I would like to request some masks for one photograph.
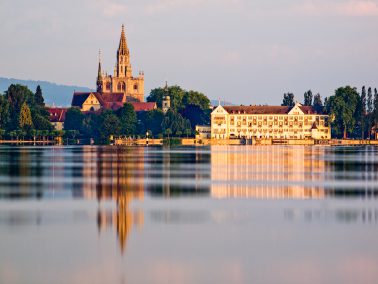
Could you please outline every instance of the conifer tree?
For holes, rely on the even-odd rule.
[[[373,118],[376,128],[378,125],[378,92],[376,88],[374,90],[374,120]]]
[[[373,106],[373,100],[372,91],[371,87],[368,88],[367,99],[367,124],[369,139],[371,135],[371,131],[372,125],[374,123]]]
[[[317,113],[321,113],[323,109],[323,104],[322,99],[319,93],[317,93],[314,97],[313,103],[313,107]]]
[[[367,111],[370,115],[373,111],[373,102],[372,91],[371,87],[368,88],[367,99]]]
[[[25,129],[23,130],[28,130],[32,128],[32,118],[30,109],[26,103],[24,102],[21,107],[21,109],[19,119],[19,124],[20,128]]]
[[[366,91],[365,86],[362,87],[361,96],[361,138],[364,139],[365,135],[364,136],[365,130],[366,126],[365,128],[366,122],[365,124],[366,118]]]
[[[40,106],[45,106],[44,97],[43,99],[42,91],[40,85],[38,85],[36,89],[35,98],[35,103]]]
[[[294,106],[295,104],[294,98],[294,94],[289,92],[290,93],[284,93],[283,100],[282,104],[280,105],[285,106]]]
[[[313,95],[311,90],[310,90],[304,93],[304,105],[306,106],[310,106],[312,105]]]

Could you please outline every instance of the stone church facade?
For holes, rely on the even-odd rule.
[[[98,70],[98,74],[96,83],[97,87],[97,92],[102,94],[111,93],[123,93],[126,102],[144,102],[144,72],[139,72],[138,76],[134,77],[132,73],[132,69],[130,59],[130,52],[127,43],[123,24],[121,34],[119,45],[117,52],[117,59],[113,75],[109,75],[102,71],[101,60],[99,61]]]

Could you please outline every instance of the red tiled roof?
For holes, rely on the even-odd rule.
[[[100,105],[106,108],[110,108],[112,107],[108,105],[114,103],[123,103],[125,94],[121,93],[108,93],[88,92],[74,92],[73,97],[71,105],[74,106],[82,108],[83,103],[84,103],[90,94],[93,94],[97,99],[100,103]]]
[[[125,101],[124,98],[125,97],[124,93],[101,93],[103,94],[97,93],[103,100],[103,101],[108,102],[121,102],[121,103]]]
[[[223,106],[223,107],[228,113],[233,114],[284,114],[288,114],[292,108],[293,107],[283,106]],[[316,113],[312,107],[310,106],[300,106],[300,109],[306,114],[314,114]]]
[[[50,122],[63,122],[65,121],[65,117],[67,110],[67,108],[63,108],[51,107],[52,108],[47,108],[47,109],[50,114],[49,118]]]
[[[131,105],[133,105],[135,112],[146,111],[150,111],[156,109],[157,107],[155,102],[130,102]]]
[[[111,109],[115,111],[122,107],[123,107],[125,101],[126,101],[133,105],[135,112],[144,111],[149,111],[155,109],[157,107],[155,102],[140,102],[128,101],[129,97],[125,98],[124,93],[108,93],[86,92],[75,92],[73,96],[72,103],[71,105],[81,108],[83,104],[90,94],[93,94],[97,98],[100,103],[101,107],[105,109]]]

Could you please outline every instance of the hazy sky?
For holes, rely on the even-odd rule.
[[[201,91],[213,99],[220,98],[242,104],[281,104],[283,92],[292,91],[301,102],[307,89],[320,93],[323,97],[331,95],[337,87],[348,84],[359,88],[363,85],[378,87],[378,0],[175,0],[66,0],[62,1],[46,0],[0,0],[0,76],[22,79],[45,80],[63,84],[80,85],[94,88],[97,70],[98,50],[102,49],[104,69],[112,74],[122,23],[125,24],[134,75],[140,70],[145,71],[145,87],[147,96],[151,88],[164,85],[165,79],[170,84],[177,84],[185,88]]]

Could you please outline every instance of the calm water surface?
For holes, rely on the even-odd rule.
[[[96,147],[14,147],[1,146],[0,151],[0,283],[378,283],[378,147],[315,147],[289,146],[265,147],[247,146],[190,148]]]

